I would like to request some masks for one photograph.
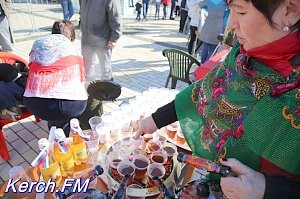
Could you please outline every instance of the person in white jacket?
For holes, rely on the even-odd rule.
[[[201,30],[204,23],[204,18],[202,15],[202,10],[200,6],[199,7],[199,2],[202,0],[190,0],[188,5],[189,7],[188,15],[190,18],[190,40],[188,46],[188,53],[192,55],[193,53],[193,49],[196,38],[200,33]],[[198,43],[197,46],[202,45]]]

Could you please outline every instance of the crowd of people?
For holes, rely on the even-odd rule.
[[[300,0],[181,0],[180,5],[180,25],[179,32],[183,31],[187,17],[191,17],[191,42],[188,48],[190,54],[197,35],[202,43],[201,63],[207,61],[216,47],[218,34],[224,32],[225,28],[234,32],[237,39],[224,61],[215,67],[202,79],[192,84],[178,94],[172,102],[160,108],[149,116],[139,121],[139,126],[136,136],[150,134],[163,127],[178,120],[185,138],[194,155],[216,161],[230,167],[235,175],[227,177],[208,175],[210,181],[220,184],[225,197],[232,199],[300,198],[300,133],[300,8]],[[52,28],[52,34],[37,39],[32,46],[29,58],[29,72],[25,88],[16,81],[19,77],[15,70],[12,76],[0,76],[0,89],[5,88],[12,97],[21,98],[20,93],[24,92],[23,100],[27,108],[34,114],[49,122],[49,127],[53,125],[66,129],[70,118],[79,117],[86,109],[88,97],[84,84],[86,80],[113,80],[111,61],[112,51],[121,35],[122,21],[119,2],[115,0],[91,0],[81,2],[80,23],[82,35],[81,42],[81,51],[72,44],[75,38],[74,26],[68,19],[72,17],[72,11],[64,12],[65,20],[56,21]],[[149,0],[136,3],[137,20],[147,19]],[[176,9],[176,1],[163,1],[156,4],[157,10],[163,3],[164,9],[171,4],[171,11]],[[2,49],[7,48],[3,43],[9,36],[9,29],[5,33],[1,31],[1,39]],[[5,0],[1,0],[1,20],[6,18]],[[208,13],[204,22],[202,13],[203,9]],[[14,99],[6,108],[17,104]],[[230,10],[230,18],[225,20],[228,9]],[[95,64],[94,59],[97,55],[99,64]],[[3,64],[9,71],[11,66]],[[163,18],[168,18],[165,10]],[[154,16],[159,20],[159,12]],[[12,92],[22,89],[18,94]],[[173,19],[173,11],[169,18]]]

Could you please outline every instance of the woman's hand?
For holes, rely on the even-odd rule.
[[[151,134],[157,130],[157,127],[152,117],[153,116],[149,116],[139,121],[139,127],[137,132],[135,136],[136,137],[140,136],[146,133]]]
[[[221,180],[221,187],[223,192],[227,198],[232,199],[263,199],[266,185],[264,174],[257,172],[243,164],[237,160],[233,158],[226,160],[220,160],[222,165],[228,166],[231,168],[232,172],[233,172],[238,176],[236,177],[222,177]]]

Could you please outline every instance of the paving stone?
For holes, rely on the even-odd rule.
[[[0,159],[0,165],[6,162],[8,161],[3,160],[1,156]]]
[[[15,150],[11,150],[13,151],[9,151],[11,152],[9,153],[11,158],[8,162],[13,166],[16,166],[25,161],[23,157]]]
[[[16,122],[12,122],[14,123],[10,123],[6,126],[10,126],[8,127],[15,132],[17,132],[24,128],[25,127],[20,124],[22,123]]]
[[[6,141],[8,141],[10,143],[18,139],[19,137],[15,134],[16,133],[12,131],[12,130],[8,128],[4,130],[3,133]]]
[[[16,134],[26,142],[28,142],[34,139],[36,137],[26,129],[23,129],[18,132]]]
[[[49,134],[49,133],[44,130],[40,128],[32,132],[33,135],[39,139],[44,138],[48,138]]]
[[[19,165],[22,166],[24,170],[26,170],[30,167],[31,167],[30,163],[29,163],[26,161],[23,162]]]
[[[26,127],[25,128],[31,132],[39,128],[39,126],[33,121],[29,121],[27,122],[23,122],[22,125]]]
[[[4,163],[0,165],[0,173],[1,179],[5,181],[9,179],[9,171],[12,167],[11,165],[7,163]]]
[[[39,152],[38,143],[38,139],[36,138],[28,142],[28,144],[35,152]]]
[[[47,132],[49,132],[48,126],[47,123],[48,125],[47,121],[43,120],[42,120],[36,124],[41,127],[41,128]]]
[[[26,161],[30,163],[36,158],[38,154],[32,149],[29,150],[21,155],[25,158]]]
[[[21,154],[24,153],[30,149],[30,148],[27,143],[26,143],[21,139],[20,138],[11,143],[12,147],[19,153]]]
[[[8,151],[11,151],[13,148],[6,140],[6,144]]]

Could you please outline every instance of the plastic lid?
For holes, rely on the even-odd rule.
[[[43,150],[44,148],[49,146],[49,141],[45,138],[41,138],[38,142],[38,146],[40,150]]]
[[[64,140],[66,137],[64,132],[63,129],[59,128],[55,130],[54,135],[55,139],[58,141]]]
[[[70,126],[71,128],[75,127],[79,127],[79,120],[76,118],[74,118],[70,120]]]

